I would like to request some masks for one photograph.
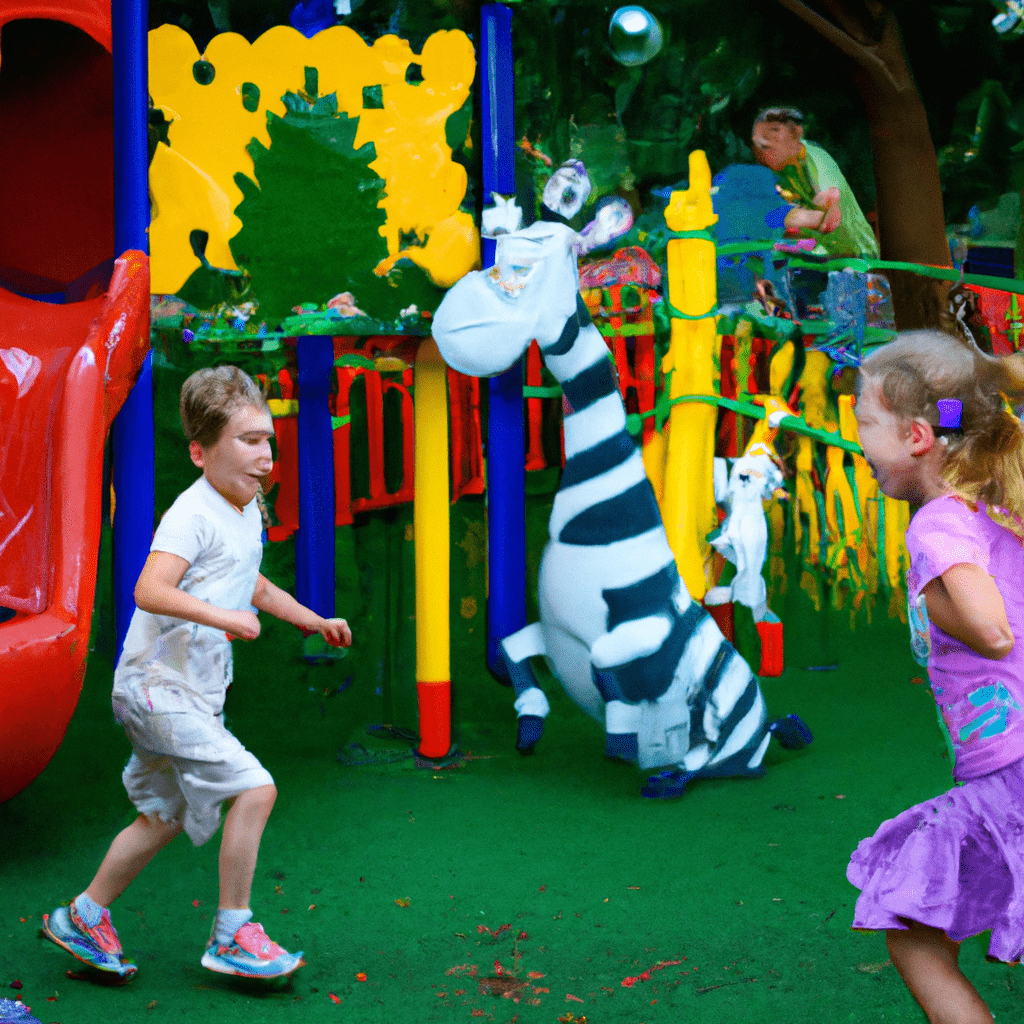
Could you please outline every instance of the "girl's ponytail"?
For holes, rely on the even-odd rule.
[[[979,376],[990,391],[1001,394],[1012,403],[1016,404],[1024,398],[1024,352],[1016,352],[1011,355],[998,357],[984,354],[978,350],[977,355],[979,362]]]
[[[976,355],[976,388],[987,401],[971,403],[976,411],[972,422],[965,422],[965,432],[961,443],[949,438],[949,454],[942,473],[957,493],[968,500],[984,502],[991,518],[1024,540],[1024,425],[1007,407],[1007,402],[1019,402],[1024,396],[1024,352],[1005,357],[988,356],[978,351]]]
[[[1024,426],[1006,406],[1024,401],[1024,352],[1005,357],[988,356],[966,339],[937,331],[921,330],[901,333],[896,340],[878,349],[865,360],[860,374],[879,379],[884,405],[897,415],[910,419],[921,416],[935,427],[940,423],[938,400],[955,399],[961,402],[961,427],[939,439],[948,452],[941,472],[954,492],[969,502],[984,502],[991,518],[1024,540]]]

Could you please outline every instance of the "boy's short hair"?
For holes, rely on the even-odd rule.
[[[216,443],[231,417],[238,409],[250,406],[262,409],[269,409],[263,390],[250,376],[235,365],[200,369],[189,376],[182,386],[179,407],[181,421],[186,438],[204,447],[210,447]]]

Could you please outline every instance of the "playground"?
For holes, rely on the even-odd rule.
[[[950,100],[926,74],[912,98],[878,100],[919,58],[920,36],[889,11],[878,82],[829,85],[833,109],[807,124],[788,106],[766,123],[752,116],[780,96],[812,107],[813,93],[792,69],[739,73],[783,29],[692,24],[668,4],[590,12],[584,0],[432,5],[419,12],[385,1],[256,5],[243,14],[216,3],[0,0],[0,137],[15,160],[0,198],[0,834],[0,1024],[149,1020],[492,1021],[498,1024],[666,1024],[682,1021],[923,1021],[879,934],[854,932],[849,855],[883,821],[950,788],[953,746],[909,641],[905,535],[912,509],[881,492],[859,443],[851,382],[862,360],[905,328],[944,326],[998,357],[1020,349],[1024,118],[1018,125],[1015,72],[978,86],[953,125],[924,109]],[[307,962],[291,976],[264,981],[212,974],[198,963],[217,911],[217,845],[174,840],[115,903],[116,930],[139,974],[119,985],[39,939],[42,915],[82,890],[114,835],[135,818],[120,775],[133,747],[111,712],[111,687],[154,527],[197,474],[177,415],[180,389],[196,369],[241,366],[267,394],[275,468],[262,482],[263,575],[322,618],[345,617],[355,640],[340,650],[265,614],[257,641],[236,641],[224,723],[272,774],[279,794],[260,847],[252,894],[254,919]],[[1021,1014],[1024,984],[1015,966],[986,961],[987,934],[964,941],[959,962],[998,1021]],[[866,52],[848,11],[824,32],[806,4],[780,0],[774,13],[803,41],[857,62]],[[958,29],[1013,57],[1024,43],[1011,5]],[[916,165],[898,172],[882,141],[897,119]],[[977,187],[966,184],[963,124],[973,118]],[[791,132],[800,157],[775,169],[768,146]],[[572,83],[558,59],[573,44],[581,71]],[[825,188],[825,158],[843,185]]]

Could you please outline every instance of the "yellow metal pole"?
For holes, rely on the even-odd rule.
[[[645,470],[654,490],[656,498],[660,507],[663,500],[664,492],[665,461],[667,444],[668,424],[667,421],[662,431],[655,430],[649,442],[642,447],[642,457]]]
[[[451,696],[449,599],[450,594],[449,477],[449,451],[446,368],[433,338],[420,343],[415,362],[415,488],[414,511],[416,639],[416,674],[419,711],[420,755],[437,758],[445,756],[451,749]]]
[[[662,510],[665,527],[680,573],[691,596],[700,601],[708,590],[706,568],[710,562],[710,546],[705,538],[716,524],[713,479],[716,407],[696,402],[675,404],[670,411]],[[686,318],[672,317],[670,349],[662,365],[667,373],[671,369],[670,399],[686,394],[714,394],[714,358],[717,341],[716,322],[713,312],[716,302],[716,244],[711,238],[672,239],[667,247],[669,301]],[[669,229],[678,232],[707,231],[717,220],[711,201],[711,172],[703,150],[689,153],[689,189],[673,193],[665,214]]]

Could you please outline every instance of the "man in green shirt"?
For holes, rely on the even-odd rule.
[[[786,224],[806,229],[818,242],[815,253],[833,256],[863,256],[877,258],[879,254],[878,242],[851,189],[835,161],[821,147],[803,140],[803,114],[794,108],[778,107],[762,111],[756,119],[752,131],[752,148],[757,162],[771,169],[780,179],[782,196],[803,209],[799,218],[787,217]]]

